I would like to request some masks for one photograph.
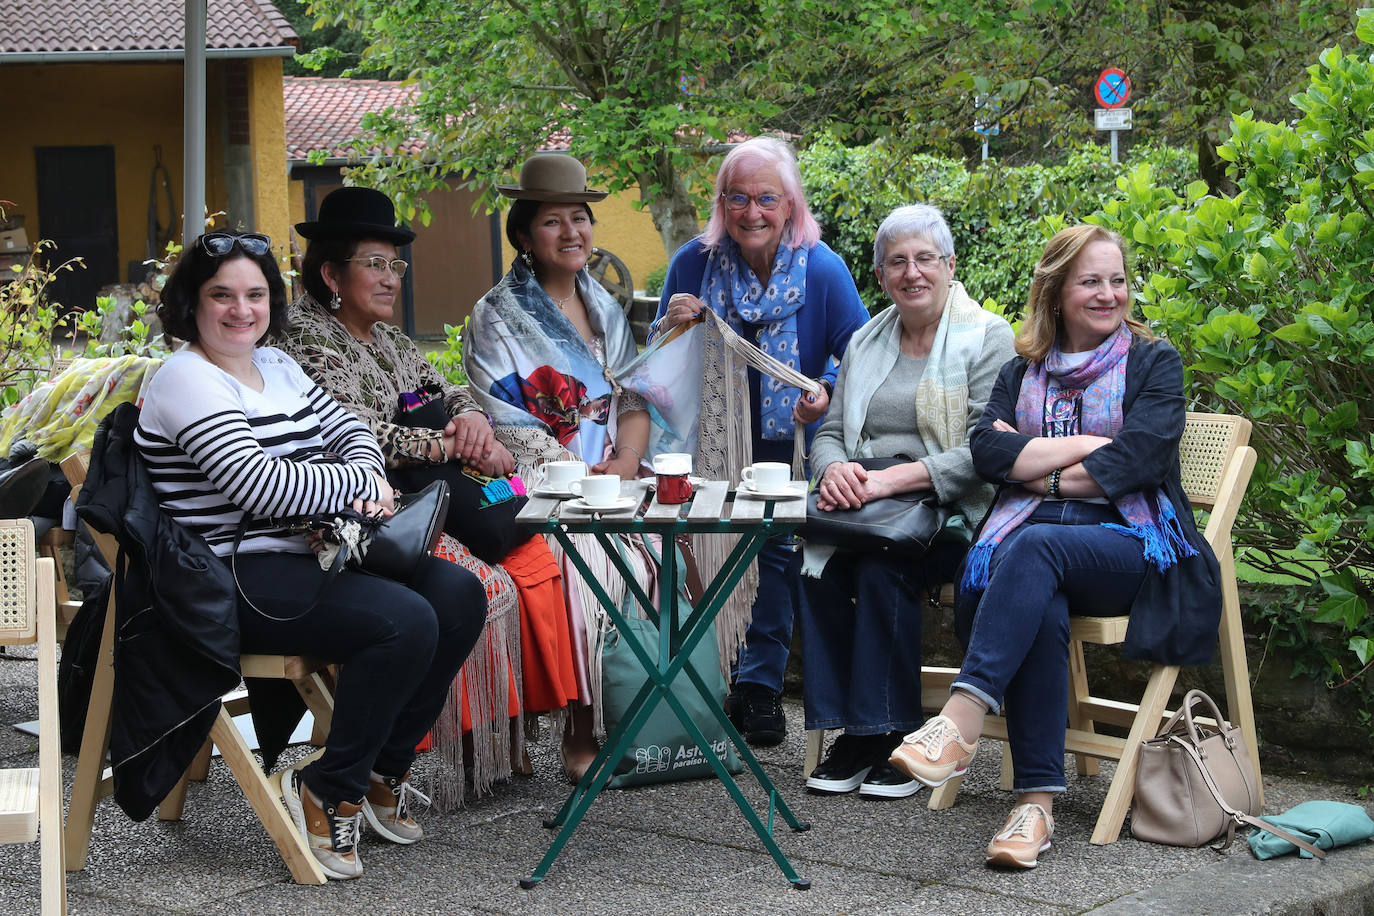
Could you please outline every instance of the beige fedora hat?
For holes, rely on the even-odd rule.
[[[582,163],[570,155],[559,153],[540,153],[530,157],[523,163],[520,174],[519,185],[498,185],[498,191],[508,198],[561,203],[592,202],[603,200],[609,192],[588,189],[586,185],[586,170]]]

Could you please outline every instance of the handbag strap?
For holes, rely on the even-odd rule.
[[[315,594],[307,606],[299,613],[289,616],[275,616],[264,611],[251,601],[243,589],[238,576],[236,562],[241,541],[247,529],[249,518],[249,514],[245,512],[236,531],[231,552],[231,572],[239,595],[250,608],[265,618],[279,622],[290,622],[300,619],[312,611],[322,598],[324,592],[345,566],[348,551],[341,545],[328,569],[324,570],[323,578]]]
[[[1326,852],[1318,847],[1262,819],[1233,808],[1222,795],[1199,749],[1190,741],[1173,734],[1169,739],[1185,751],[1193,761],[1203,778],[1204,783],[1221,809],[1229,816],[1225,841],[1210,847],[1219,852],[1229,848],[1233,841],[1235,827],[1241,824],[1247,824],[1270,832],[1321,859],[1325,858]]]

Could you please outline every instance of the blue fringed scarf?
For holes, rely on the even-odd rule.
[[[1114,438],[1122,427],[1126,369],[1132,336],[1124,323],[1079,366],[1068,366],[1056,343],[1043,362],[1029,364],[1022,382],[1016,408],[1017,431],[1034,436],[1083,434]],[[1162,573],[1174,565],[1180,556],[1196,556],[1196,551],[1185,539],[1174,508],[1160,488],[1151,492],[1139,491],[1123,495],[1113,503],[1126,524],[1102,523],[1104,527],[1141,540],[1146,560]],[[1018,485],[1006,489],[997,501],[976,544],[970,549],[962,588],[975,593],[984,590],[988,582],[990,561],[998,545],[1041,504],[1043,497]],[[1081,400],[1080,411],[1072,411],[1073,402]],[[1071,413],[1079,413],[1077,424]]]
[[[738,335],[753,341],[756,332],[759,349],[793,369],[800,368],[796,313],[804,305],[809,248],[779,245],[767,287],[762,284],[744,259],[737,244],[727,236],[711,256],[703,275],[700,298],[725,320]],[[764,375],[761,380],[761,404],[755,405],[760,414],[762,438],[766,440],[788,440],[794,437],[796,428],[791,414],[800,396],[800,390]]]

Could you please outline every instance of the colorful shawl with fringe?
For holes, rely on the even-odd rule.
[[[1080,365],[1069,366],[1056,343],[1043,362],[1028,365],[1015,407],[1017,431],[1032,436],[1081,434],[1115,437],[1124,423],[1123,403],[1128,355],[1132,338],[1129,328],[1123,324]],[[1180,556],[1196,556],[1196,550],[1185,540],[1174,508],[1160,488],[1150,492],[1138,491],[1121,496],[1113,502],[1126,524],[1102,523],[1104,527],[1141,540],[1146,560],[1162,573],[1172,567]],[[970,550],[962,588],[976,593],[987,586],[991,558],[997,547],[1045,498],[1015,485],[1002,493],[985,523],[980,538]],[[1059,414],[1075,401],[1081,401],[1076,429],[1073,418]]]
[[[496,426],[545,428],[566,449],[591,464],[603,459],[613,398],[620,390],[610,369],[627,365],[638,352],[621,306],[583,270],[575,280],[593,328],[605,340],[606,364],[599,361],[572,324],[555,305],[527,266],[518,260],[504,278],[478,302],[464,338],[463,365],[478,403],[493,416]]]

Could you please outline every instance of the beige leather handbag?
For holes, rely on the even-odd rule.
[[[1195,688],[1186,694],[1181,706],[1154,738],[1143,742],[1136,776],[1131,821],[1131,834],[1138,839],[1175,846],[1198,847],[1224,836],[1224,840],[1211,848],[1221,851],[1230,846],[1237,826],[1247,824],[1262,827],[1321,857],[1321,850],[1256,817],[1261,811],[1259,788],[1252,758],[1239,727],[1226,723],[1212,697]],[[1212,726],[1196,723],[1193,717],[1194,704],[1202,704],[1216,724]]]

